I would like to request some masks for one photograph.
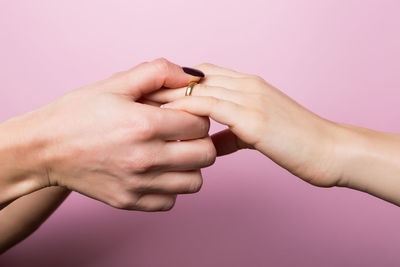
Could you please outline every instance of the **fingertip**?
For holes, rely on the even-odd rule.
[[[201,71],[197,69],[186,67],[181,67],[184,73],[187,78],[187,84],[184,85],[186,86],[193,82],[199,83],[205,76],[205,74]]]
[[[163,81],[162,87],[167,88],[177,88],[181,87],[186,86],[192,81],[197,82],[203,77],[204,77],[204,73],[198,70],[191,68],[187,67],[183,67],[170,61],[166,58],[160,57],[150,62],[147,67],[149,68],[153,68],[155,74],[156,73]]]

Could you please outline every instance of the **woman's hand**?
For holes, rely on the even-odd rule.
[[[191,97],[183,97],[186,88],[159,91],[146,96],[153,101],[162,102],[170,102],[163,107],[182,110],[201,116],[208,116],[219,122],[228,126],[228,130],[216,134],[212,137],[219,155],[230,153],[242,148],[255,148],[297,176],[310,183],[321,187],[338,186],[344,186],[371,194],[400,206],[400,134],[379,132],[354,126],[332,122],[324,119],[309,111],[257,76],[244,74],[205,63],[197,67],[206,74],[207,78],[195,87]]]
[[[149,63],[143,63],[128,71],[119,73],[108,79],[71,92],[43,108],[10,120],[0,125],[0,157],[2,176],[0,180],[0,205],[44,187],[57,185],[63,186],[118,208],[149,211],[168,210],[173,207],[177,194],[198,192],[202,184],[202,177],[199,169],[211,165],[215,160],[216,152],[208,133],[210,120],[180,111],[163,109],[137,102],[143,95],[164,87],[173,88],[185,86],[191,81],[198,81],[200,78],[185,73],[182,68],[163,59],[159,59]]]
[[[342,165],[340,160],[341,144],[337,142],[337,134],[341,127],[316,115],[303,107],[259,77],[242,73],[208,64],[203,64],[196,67],[206,73],[206,78],[199,84],[194,87],[192,96],[183,98],[186,88],[161,90],[146,96],[150,100],[163,103],[171,102],[162,107],[183,110],[199,116],[208,116],[220,123],[227,125],[229,129],[216,134],[212,137],[219,155],[231,153],[242,148],[255,148],[289,171],[312,184],[325,187],[337,185],[341,178]]]

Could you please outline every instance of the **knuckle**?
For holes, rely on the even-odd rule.
[[[201,123],[198,124],[199,130],[202,136],[207,136],[209,132],[210,128],[210,121],[208,117],[202,117],[201,119]]]
[[[138,157],[131,160],[130,167],[131,170],[136,173],[145,173],[149,171],[153,166],[153,164],[151,158],[152,157],[141,156],[143,157]],[[142,185],[138,183],[137,183],[135,184]]]
[[[261,77],[257,75],[251,74],[247,76],[249,77],[248,78],[255,81],[264,82],[264,79]]]
[[[210,99],[213,105],[217,105],[221,103],[222,101],[218,98],[213,96],[211,97],[210,98]]]
[[[196,66],[196,68],[201,68],[199,69],[203,68],[205,69],[215,66],[212,64],[207,62],[203,62],[205,63],[202,63]]]
[[[170,187],[171,191],[178,193],[184,193],[188,192],[188,190],[190,186],[188,180],[180,180],[182,181],[178,181],[173,185]]]
[[[176,197],[171,197],[171,199],[164,204],[163,207],[161,207],[160,211],[168,211],[172,210],[175,205],[176,201]]]
[[[148,179],[143,179],[143,177],[142,177],[138,176],[140,177],[135,177],[129,178],[127,182],[126,183],[126,187],[129,191],[134,192],[141,193],[146,191],[149,190],[150,186],[150,184],[148,181]]]
[[[253,84],[255,84],[253,85],[257,87],[261,87],[265,86],[265,80],[261,77],[257,75],[252,75],[250,79],[251,79]]]
[[[129,157],[127,165],[128,165],[128,171],[131,172],[141,174],[141,173],[145,173],[152,169],[155,165],[155,158],[154,153],[149,150],[150,149],[140,148],[136,148]],[[139,184],[139,183],[136,178],[136,180],[132,181],[133,184]]]
[[[214,146],[212,146],[212,148],[208,150],[207,154],[206,152],[206,156],[205,160],[206,166],[210,166],[214,164],[216,160],[216,150]]]
[[[197,176],[199,177],[186,177],[186,179],[180,181],[175,183],[171,188],[173,191],[174,192],[181,194],[186,194],[199,192],[201,188],[203,183],[201,176]]]
[[[119,194],[113,201],[111,201],[110,205],[118,209],[126,210],[130,210],[138,208],[136,206],[137,199],[130,194],[122,193],[123,194]]]
[[[138,203],[136,208],[141,211],[148,212],[168,211],[172,209],[174,207],[175,203],[175,197],[173,196],[171,197],[169,197],[162,201],[162,203],[159,203],[155,205],[145,201],[141,201],[141,199],[136,203]]]
[[[211,109],[210,113],[213,113],[215,108],[217,108],[219,105],[224,103],[225,102],[221,100],[216,97],[212,96],[208,96],[210,97],[207,97],[207,99],[209,103]]]
[[[135,132],[135,137],[139,137],[141,139],[148,139],[153,138],[156,133],[156,124],[153,118],[152,119],[150,115],[146,115],[141,117],[140,121],[137,121],[134,128]]]
[[[205,141],[204,148],[204,154],[203,152],[204,158],[204,162],[205,166],[210,166],[214,164],[216,160],[216,155],[217,155],[215,146],[211,140],[211,138],[207,138]]]
[[[131,70],[135,69],[135,68],[149,64],[149,62],[148,61],[144,61],[142,62],[136,66],[132,67]]]
[[[248,75],[244,78],[243,79],[244,84],[250,85],[253,88],[261,88],[265,86],[265,80],[261,77],[257,75],[251,75],[253,74],[249,75]]]
[[[166,59],[161,57],[162,58],[158,58],[152,62],[155,67],[162,73],[164,73],[168,72],[169,68],[171,63]]]
[[[159,211],[163,211],[166,212],[172,210],[174,206],[174,204],[171,204],[173,205],[169,205],[164,207]]]
[[[199,177],[195,177],[197,178],[191,180],[188,190],[189,193],[196,193],[200,191],[202,187],[203,183],[203,181],[200,175]]]

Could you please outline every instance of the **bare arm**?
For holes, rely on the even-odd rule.
[[[40,227],[40,226],[59,206],[66,198],[70,192],[68,189],[61,187],[49,187],[37,191],[22,197],[14,201],[0,211],[0,254],[4,252],[11,247],[23,240]]]
[[[400,134],[380,132],[358,127],[340,124],[341,133],[338,137],[341,149],[339,151],[341,166],[341,175],[337,185],[354,189],[368,193],[390,202],[396,205],[400,206]]]

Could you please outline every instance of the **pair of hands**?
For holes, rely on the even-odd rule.
[[[200,77],[187,74],[178,66],[164,59],[158,59],[152,62],[143,63],[126,72],[118,73],[107,79],[71,92],[45,107],[9,121],[9,124],[24,125],[24,129],[31,132],[29,140],[25,140],[35,157],[26,161],[25,174],[36,179],[21,183],[20,191],[27,191],[23,187],[40,188],[51,186],[62,186],[103,202],[117,208],[147,211],[170,210],[174,205],[177,195],[198,192],[202,184],[201,168],[214,164],[217,155],[223,155],[245,148],[255,148],[286,169],[303,179],[318,186],[333,186],[340,182],[340,164],[337,160],[335,141],[337,125],[319,117],[304,108],[257,76],[244,74],[209,64],[203,64],[197,67],[207,75],[194,89],[192,96],[184,98],[185,88],[191,81],[200,81]],[[210,138],[208,134],[210,124],[208,117],[228,126],[227,130],[216,134]],[[11,201],[15,192],[11,192],[3,201]]]

